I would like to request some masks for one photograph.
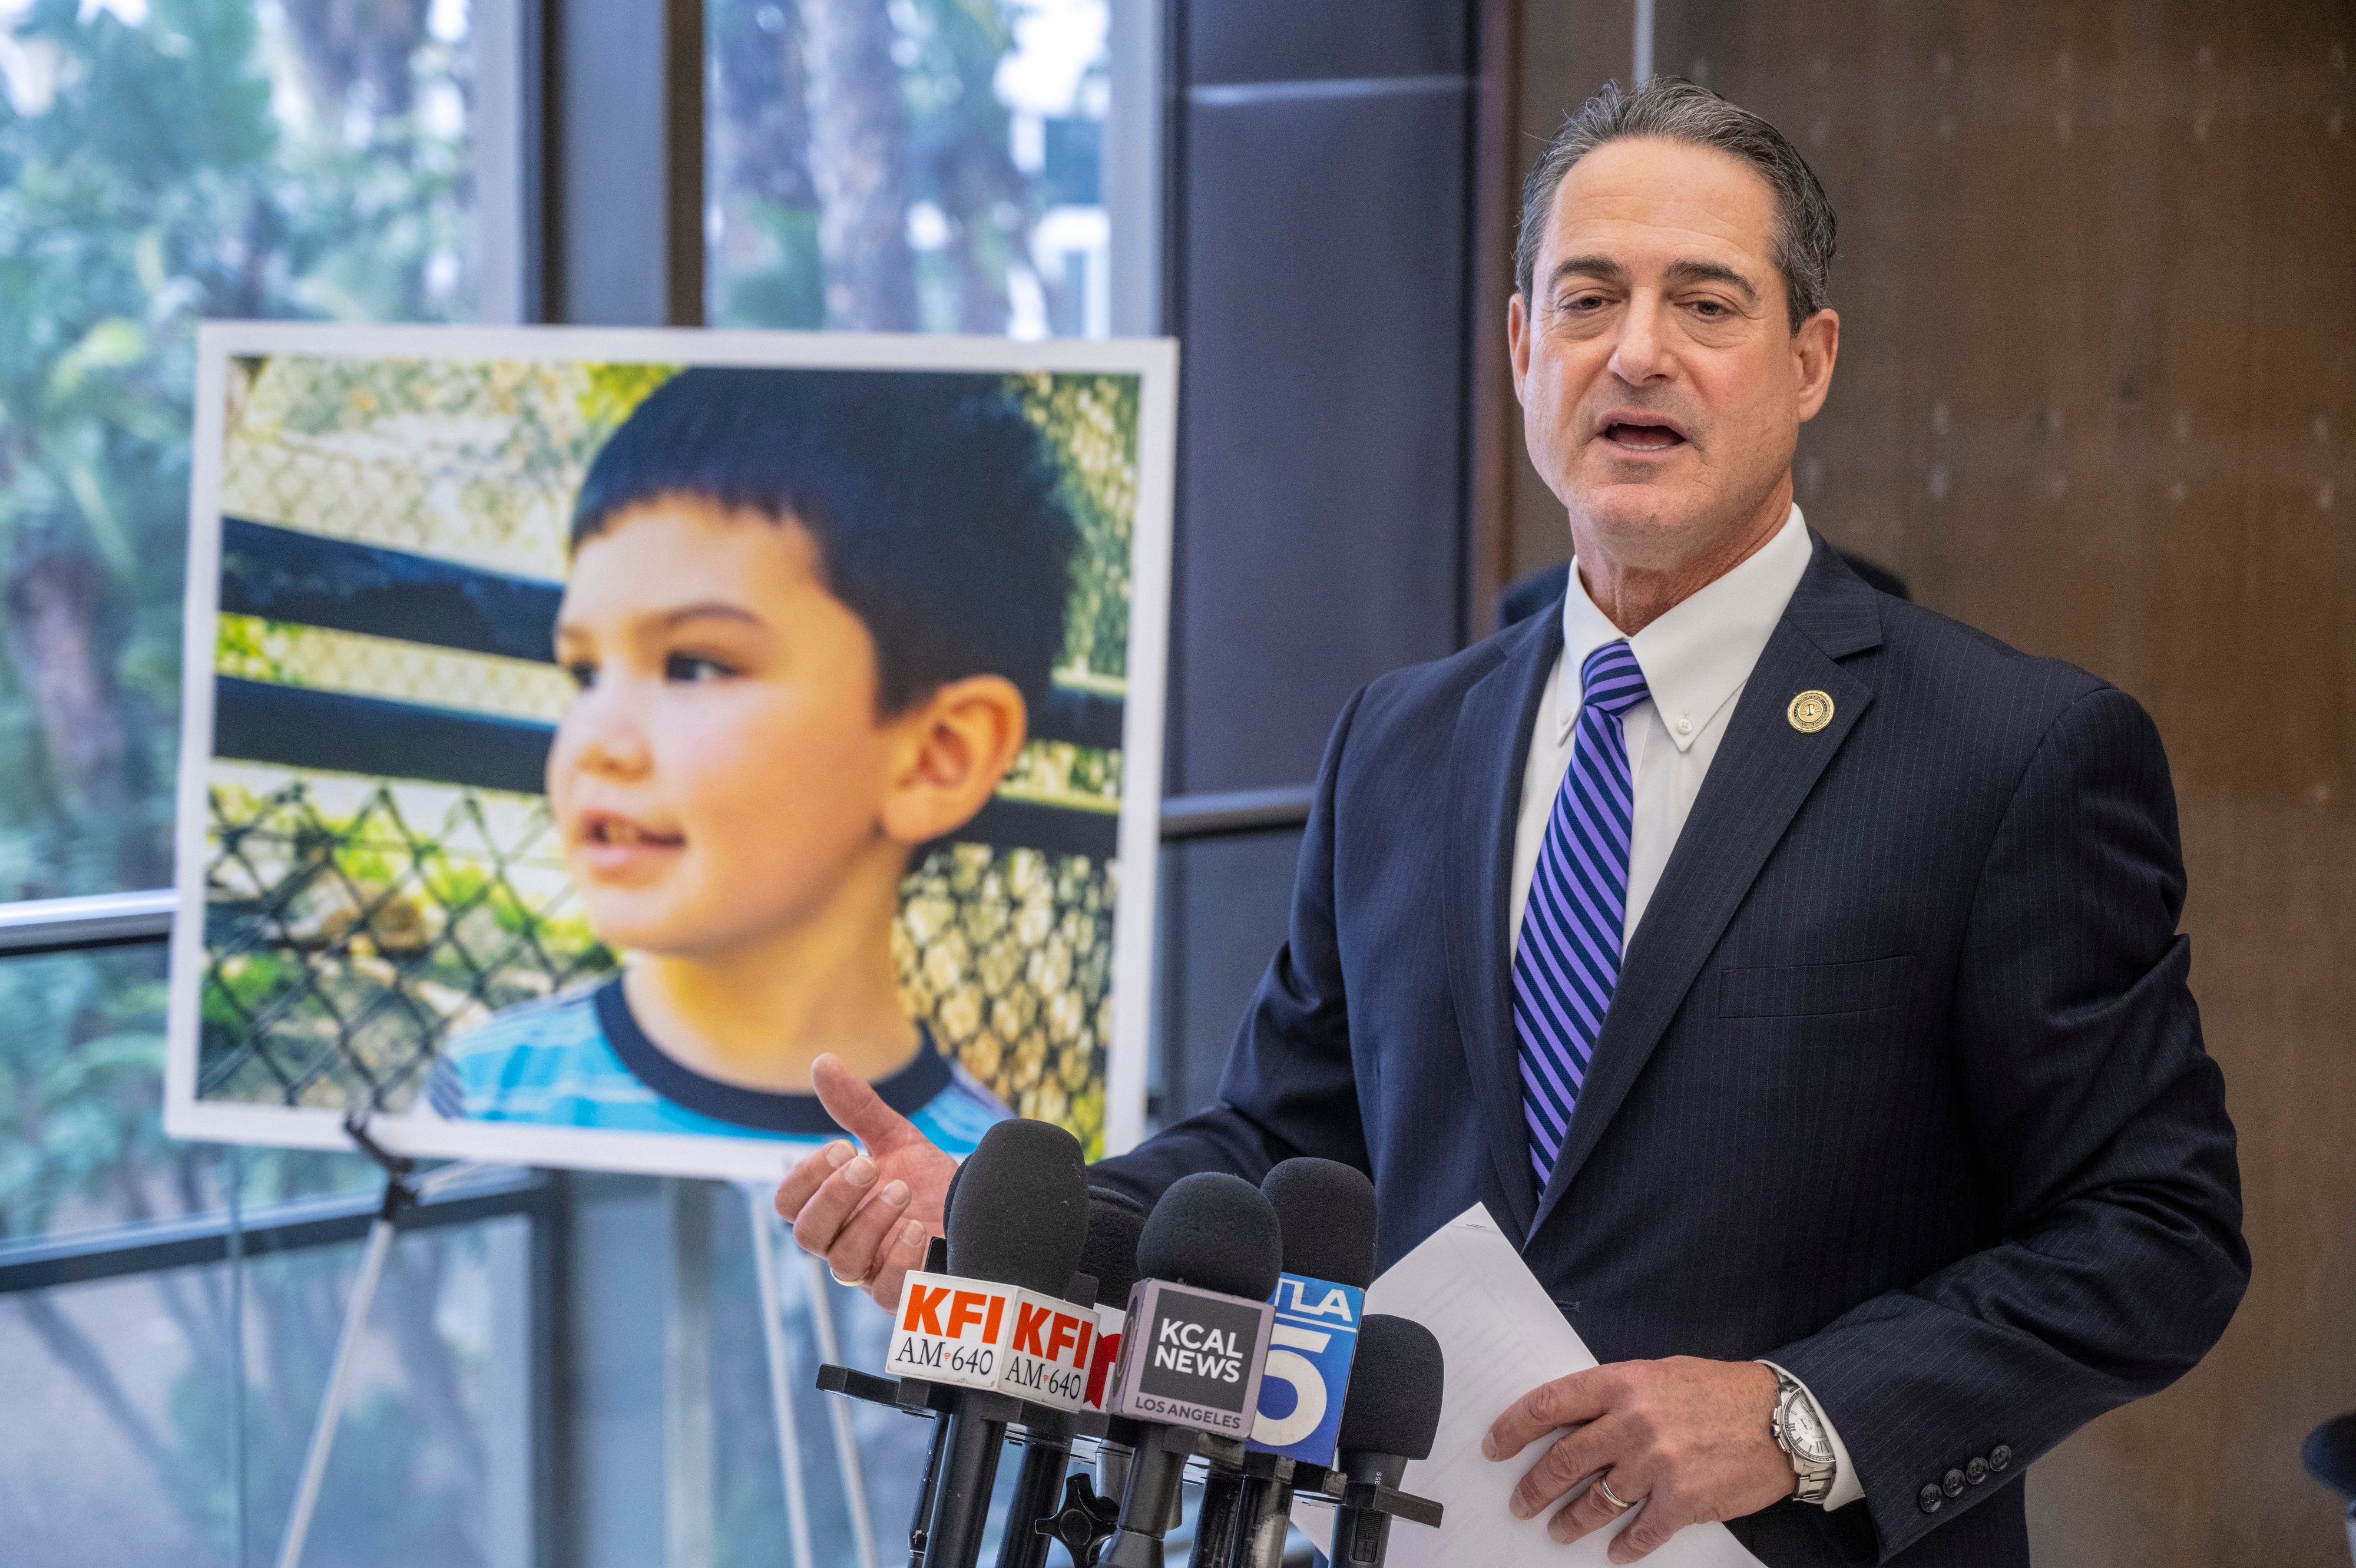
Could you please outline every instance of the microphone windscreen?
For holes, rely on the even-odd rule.
[[[1420,1461],[1430,1456],[1440,1417],[1444,1383],[1443,1356],[1437,1339],[1426,1326],[1408,1318],[1370,1313],[1362,1320],[1342,1416],[1338,1445],[1341,1450],[1401,1456]]]
[[[948,1215],[954,1209],[961,1180],[966,1168],[964,1161],[960,1161],[953,1172],[944,1197],[943,1223],[945,1230]]]
[[[1202,1172],[1181,1177],[1166,1190],[1145,1222],[1139,1240],[1137,1268],[1140,1275],[1262,1302],[1274,1292],[1283,1262],[1277,1213],[1257,1187],[1229,1173]]]
[[[1284,1273],[1365,1289],[1373,1279],[1376,1250],[1376,1197],[1368,1176],[1346,1164],[1313,1157],[1298,1157],[1278,1163],[1261,1183],[1261,1190],[1277,1212],[1280,1227]]]
[[[1125,1306],[1131,1290],[1140,1276],[1138,1262],[1139,1241],[1146,1219],[1143,1206],[1124,1193],[1093,1186],[1088,1192],[1088,1219],[1080,1270],[1096,1277],[1098,1301],[1117,1308]]]
[[[960,1169],[956,1183],[956,1203],[946,1221],[949,1273],[962,1277],[1013,1285],[1051,1296],[1063,1289],[1077,1268],[1087,1225],[1087,1191],[1083,1151],[1076,1136],[1046,1122],[1015,1119],[992,1124]]]
[[[2303,1447],[2303,1460],[2310,1476],[2347,1498],[2356,1500],[2356,1412],[2329,1421],[2310,1434]]]

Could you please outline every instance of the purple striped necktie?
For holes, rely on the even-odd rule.
[[[1531,881],[1514,968],[1514,1012],[1531,1156],[1538,1189],[1544,1191],[1558,1157],[1619,977],[1632,830],[1633,781],[1622,722],[1624,712],[1649,696],[1644,677],[1628,641],[1616,639],[1593,650],[1581,665],[1582,703],[1576,726],[1571,760],[1549,817]]]

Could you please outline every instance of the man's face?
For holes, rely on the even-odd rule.
[[[1509,323],[1515,380],[1532,462],[1569,510],[1581,555],[1601,547],[1628,564],[1665,570],[1758,524],[1789,500],[1789,471],[1799,424],[1816,413],[1828,388],[1838,320],[1827,310],[1791,331],[1783,284],[1772,260],[1773,195],[1764,180],[1730,154],[1648,137],[1611,142],[1576,163],[1559,185],[1534,270],[1531,298],[1514,297]]]
[[[598,935],[619,946],[670,955],[712,955],[790,928],[822,909],[860,855],[879,851],[878,806],[893,771],[891,735],[876,715],[877,666],[866,625],[825,586],[818,545],[802,527],[673,496],[627,510],[579,548],[560,610],[556,656],[581,688],[560,725],[548,766],[548,786],[568,865]]]

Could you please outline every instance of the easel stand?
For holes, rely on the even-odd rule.
[[[472,1162],[456,1163],[413,1182],[414,1159],[387,1152],[368,1134],[365,1119],[347,1116],[343,1127],[356,1146],[385,1172],[384,1196],[367,1235],[359,1278],[348,1299],[327,1387],[321,1398],[275,1568],[299,1568],[348,1391],[357,1356],[402,1213],[442,1187],[470,1176],[482,1167]],[[788,1532],[797,1568],[816,1568],[800,1445],[792,1415],[793,1365],[784,1331],[778,1251],[766,1192],[746,1187]],[[835,1403],[829,1413],[859,1568],[877,1568],[878,1560],[851,1413]],[[805,1290],[822,1358],[830,1361],[840,1354],[822,1261],[812,1256]]]
[[[801,1451],[792,1407],[795,1370],[784,1330],[779,1252],[776,1239],[776,1220],[767,1188],[749,1184],[744,1187],[760,1289],[759,1298],[789,1539],[796,1568],[820,1568],[813,1553]],[[858,1568],[878,1568],[877,1552],[851,1411],[831,1401],[828,1413]],[[833,1361],[840,1354],[825,1263],[816,1256],[805,1254],[804,1291],[822,1361]]]
[[[329,1378],[316,1418],[302,1472],[277,1560],[277,1568],[298,1568],[344,1406],[358,1350],[402,1212],[440,1187],[473,1174],[479,1166],[468,1162],[446,1166],[417,1185],[410,1182],[415,1161],[386,1152],[367,1134],[365,1120],[347,1115],[343,1127],[359,1150],[385,1170],[385,1194],[367,1236],[359,1276],[348,1301]]]

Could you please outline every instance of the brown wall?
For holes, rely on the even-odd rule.
[[[2344,1565],[2347,1550],[2331,1498],[2299,1472],[2298,1443],[2322,1417],[2356,1406],[2356,6],[2309,0],[2227,7],[2169,0],[1916,0],[1916,4],[1658,0],[1656,68],[1694,77],[1772,118],[1811,159],[1840,213],[1842,355],[1829,407],[1803,435],[1796,485],[1811,521],[1837,542],[1899,569],[1922,601],[2024,648],[2070,659],[2120,684],[2155,713],[2175,767],[2190,875],[2195,989],[2241,1133],[2254,1284],[2226,1340],[2178,1388],[2098,1423],[2036,1466],[2029,1498],[2044,1563]],[[1523,129],[1542,135],[1595,81],[1627,70],[1629,5],[1527,0],[1518,80]],[[1522,460],[1507,474],[1500,531],[1510,575],[1566,554],[1561,512]]]

